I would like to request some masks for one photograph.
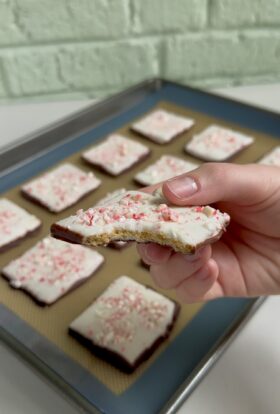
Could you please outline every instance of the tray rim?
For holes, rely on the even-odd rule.
[[[194,370],[191,375],[186,378],[177,390],[157,414],[175,414],[182,405],[224,353],[250,319],[254,316],[256,312],[265,301],[266,297],[253,298],[240,315],[235,318],[215,344],[206,354]],[[0,325],[0,337],[9,349],[16,353],[20,358],[22,362],[28,362],[30,368],[33,367],[36,371],[36,375],[38,375],[47,382],[49,386],[54,386],[62,391],[64,398],[78,409],[83,410],[90,414],[103,414],[103,411],[97,408],[89,402],[76,390],[72,386],[62,379],[58,373],[57,373],[28,348],[24,345],[19,346],[19,341],[9,332],[4,327]],[[8,313],[13,314],[5,305],[0,305],[6,309]]]
[[[136,99],[140,100],[149,94],[157,91],[167,85],[174,85],[221,100],[235,103],[240,107],[251,108],[262,113],[266,113],[279,118],[278,112],[241,102],[235,99],[224,97],[220,95],[197,88],[183,85],[179,83],[159,78],[154,78],[142,82],[104,100],[93,103],[80,110],[74,112],[67,116],[36,130],[33,132],[24,136],[20,141],[15,141],[12,145],[4,147],[0,152],[0,166],[2,162],[6,158],[6,168],[0,170],[0,178],[4,175],[8,174],[47,152],[65,143],[71,142],[77,135],[69,136],[67,133],[67,138],[62,138],[54,145],[47,146],[46,149],[38,151],[22,161],[14,161],[15,155],[20,152],[20,148],[24,148],[29,151],[32,147],[35,141],[56,130],[74,122],[84,116],[87,116],[99,110],[108,109],[108,105],[114,106],[121,99],[128,99],[132,97],[136,94]],[[260,297],[252,300],[241,315],[237,317],[217,342],[213,348],[207,353],[201,362],[191,375],[187,378],[160,412],[167,414],[173,414],[181,405],[210,369],[220,357],[243,327],[254,314],[266,298]],[[68,400],[72,393],[66,393],[65,384],[59,384],[59,381],[54,381],[64,392]],[[0,336],[5,340],[9,335],[0,325]],[[51,373],[51,368],[40,369],[39,363],[34,364],[39,372],[49,370]],[[32,352],[26,349],[26,352],[18,350],[16,344],[11,347],[21,354]],[[84,406],[84,403],[76,395],[73,399]],[[98,122],[92,123],[86,129],[92,129]],[[93,406],[90,406],[91,412],[97,412]],[[79,128],[77,134],[84,132]],[[116,116],[119,112],[117,111],[112,115]],[[11,345],[11,340],[6,341]],[[44,366],[37,356],[38,361]],[[101,123],[106,122],[102,118]],[[54,382],[47,378],[48,382]],[[88,410],[90,407],[83,407]]]

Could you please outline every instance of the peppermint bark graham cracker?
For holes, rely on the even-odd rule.
[[[69,333],[81,342],[98,356],[102,358],[124,372],[131,373],[143,362],[148,359],[164,340],[168,338],[178,316],[180,308],[178,304],[170,299],[126,276],[121,276],[114,281],[87,309],[70,324]]]
[[[171,247],[176,251],[185,254],[194,253],[199,247],[212,242],[220,238],[230,220],[229,215],[209,206],[181,207],[166,205],[162,195],[157,191],[153,195],[137,191],[129,191],[116,197],[109,203],[103,206],[91,208],[85,211],[79,210],[76,215],[64,219],[52,225],[51,232],[53,236],[73,243],[78,243],[93,246],[106,245],[111,242],[117,240],[127,241],[132,240],[139,242],[153,242]]]
[[[99,179],[95,177],[92,172],[85,172],[82,170],[71,164],[64,164],[47,173],[39,177],[22,186],[21,190],[23,195],[28,199],[44,207],[54,213],[60,212],[76,203],[82,198],[97,188],[102,183]]]
[[[189,130],[195,123],[193,119],[176,115],[170,112],[163,110],[155,110],[155,111],[136,122],[131,125],[131,130],[159,144],[166,144],[184,132]]]
[[[280,146],[277,146],[267,154],[262,157],[259,161],[259,163],[264,165],[275,166],[280,167]]]
[[[199,134],[193,136],[191,140],[185,145],[185,150],[186,152],[203,160],[210,161],[226,161],[250,145],[254,142],[254,138],[230,129],[225,128],[215,125],[211,125]]]
[[[190,171],[198,167],[198,164],[193,163],[174,156],[168,155],[164,155],[153,164],[149,166],[145,169],[137,174],[134,178],[134,180],[142,185],[146,186],[153,185],[166,180]]]
[[[14,246],[18,244],[25,238],[37,232],[41,226],[41,221],[36,217],[14,203],[4,198],[0,199],[0,252],[3,252]]]
[[[35,299],[35,301],[41,305],[50,305],[71,290],[77,287],[92,275],[100,267],[104,260],[103,256],[97,252],[89,248],[77,245],[73,245],[50,237],[46,237],[25,253],[20,257],[12,261],[2,269],[2,274],[9,282],[12,287],[18,289],[25,291]]]
[[[142,144],[117,134],[113,134],[100,144],[93,147],[82,154],[82,158],[88,163],[100,169],[113,176],[117,176],[133,167],[147,157],[150,153],[150,149]]]

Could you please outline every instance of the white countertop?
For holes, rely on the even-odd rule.
[[[261,307],[193,393],[179,410],[178,414],[251,414],[278,414],[280,410],[280,328],[279,324],[280,308],[280,297],[270,297]],[[59,391],[3,344],[0,343],[0,414],[76,414],[81,411],[69,401],[64,399]],[[58,102],[0,106],[0,148],[28,133],[84,107],[90,103],[85,101],[77,102]],[[214,91],[220,94],[280,112],[280,84],[242,87],[224,89]]]

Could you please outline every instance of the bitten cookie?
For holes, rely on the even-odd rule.
[[[167,206],[159,193],[153,195],[136,191],[129,191],[113,199],[112,202],[100,207],[94,207],[85,211],[79,210],[75,216],[71,216],[52,225],[51,230],[53,236],[67,241],[94,246],[105,245],[115,240],[145,242],[153,242],[172,247],[175,251],[185,253],[194,253],[197,248],[220,238],[229,220],[229,216],[209,206],[183,207]]]
[[[193,163],[179,158],[174,156],[168,155],[164,155],[153,164],[149,166],[145,170],[141,171],[134,177],[135,181],[136,181],[142,185],[152,185],[169,179],[187,172],[192,170],[198,167],[198,164]]]
[[[259,163],[265,165],[275,166],[280,167],[280,146],[277,146],[271,151],[260,159]]]
[[[150,149],[142,144],[117,134],[113,134],[100,144],[93,147],[82,154],[82,158],[90,164],[103,170],[113,176],[116,176],[128,170],[148,156],[150,152]]]
[[[211,125],[199,134],[193,136],[193,137],[185,146],[185,151],[190,154],[207,161],[224,161],[229,159],[236,154],[253,143],[254,138],[226,128],[215,125]]]
[[[182,133],[190,129],[194,124],[194,120],[190,118],[180,116],[164,110],[155,110],[150,114],[146,116],[140,120],[132,124],[131,129],[136,132],[153,141],[159,144],[164,144],[168,143],[173,139]]]
[[[19,243],[21,240],[37,231],[41,225],[41,221],[36,217],[12,202],[4,198],[0,199],[0,252],[4,251],[13,246]]]
[[[80,199],[94,190],[100,185],[101,181],[95,177],[92,172],[85,172],[82,170],[71,164],[64,164],[47,173],[39,177],[22,186],[22,193],[25,197],[38,204],[46,208],[50,211],[56,213],[60,212],[78,202]]]
[[[71,323],[69,331],[71,335],[77,338],[97,355],[126,373],[131,373],[144,361],[148,359],[164,340],[169,336],[179,313],[179,305],[168,298],[126,276],[122,276],[117,279],[77,318]]]
[[[18,258],[12,261],[2,269],[3,276],[9,280],[10,285],[14,288],[21,289],[27,292],[41,305],[49,305],[53,303],[68,292],[78,286],[91,276],[97,270],[104,260],[103,256],[94,250],[81,246],[70,244],[50,237],[46,237],[25,253]]]

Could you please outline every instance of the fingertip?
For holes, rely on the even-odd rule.
[[[173,250],[169,247],[161,246],[155,243],[148,243],[146,244],[139,244],[137,245],[137,249],[140,255],[146,264],[150,265],[155,264],[160,264],[166,262],[169,258]]]
[[[201,301],[201,298],[206,296],[207,292],[212,288],[217,280],[219,272],[217,263],[213,259],[209,259],[202,267],[189,278],[183,281],[175,290],[178,298],[181,302],[186,303],[195,303]]]
[[[214,279],[214,281],[216,281],[219,275],[219,268],[217,262],[212,258],[210,258],[207,263],[208,268],[209,276],[210,277]]]

